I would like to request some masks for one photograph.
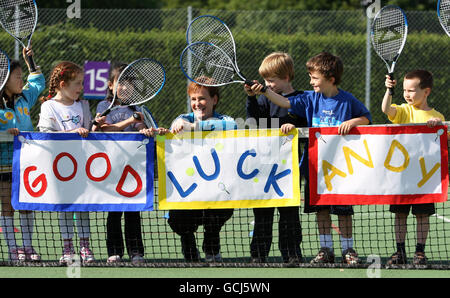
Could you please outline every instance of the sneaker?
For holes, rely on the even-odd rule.
[[[415,252],[413,262],[414,265],[426,265],[427,263],[427,259],[424,253],[422,252]]]
[[[36,253],[36,251],[31,247],[26,247],[26,248],[18,250],[18,257],[19,261],[24,261],[39,262],[41,259],[40,255]]]
[[[289,265],[297,265],[301,263],[303,263],[303,259],[302,256],[291,256],[286,260],[284,260],[284,264],[285,263]]]
[[[206,254],[205,257],[205,262],[211,263],[214,262],[222,262],[222,258],[220,253],[219,253],[215,255],[210,254]]]
[[[345,250],[342,255],[342,262],[348,264],[357,264],[361,263],[361,261],[358,256],[358,255],[354,249],[353,248],[349,248]]]
[[[266,263],[266,258],[261,256],[262,257],[252,257],[250,262],[254,264],[257,264]]]
[[[403,253],[398,251],[394,253],[389,260],[388,260],[386,265],[390,266],[391,265],[395,265],[406,264],[406,255]]]
[[[70,265],[74,263],[75,261],[75,252],[72,246],[68,247],[65,247],[63,251],[63,254],[59,261],[60,264],[63,265]]]
[[[88,247],[81,247],[80,252],[80,256],[83,263],[93,263],[95,260],[93,253]]]
[[[131,256],[131,263],[134,264],[140,264],[145,263],[145,261],[144,257],[140,254],[135,254]]]
[[[333,251],[332,250],[332,249],[326,247],[322,247],[314,259],[312,259],[310,263],[313,264],[322,263],[320,264],[327,263],[334,263],[334,260],[335,256]]]
[[[15,262],[20,260],[18,256],[24,254],[23,249],[11,248],[13,249],[9,249],[8,253],[9,259],[10,261]]]
[[[107,263],[116,263],[121,262],[121,257],[118,255],[111,255],[113,256],[109,256],[107,260]]]

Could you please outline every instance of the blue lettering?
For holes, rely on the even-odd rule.
[[[191,194],[196,188],[198,184],[194,183],[185,191],[184,191],[179,183],[171,171],[168,171],[167,175],[175,187],[182,198],[184,198]]]
[[[195,166],[200,176],[207,181],[209,181],[213,180],[217,178],[220,172],[220,164],[215,148],[211,149],[211,155],[212,155],[215,167],[215,170],[213,174],[208,176],[208,175],[205,174],[201,166],[197,157],[198,156],[194,156],[193,159]]]
[[[254,149],[252,149],[244,152],[239,159],[237,166],[237,172],[240,178],[248,180],[251,179],[256,176],[259,172],[259,170],[257,169],[253,170],[250,174],[245,174],[242,169],[243,164],[245,160],[249,155],[253,157],[257,156],[256,155],[256,153]]]
[[[267,180],[266,184],[264,188],[264,192],[267,193],[270,189],[271,184],[278,195],[282,197],[284,194],[279,187],[276,181],[291,173],[291,170],[289,169],[283,171],[278,174],[276,174],[276,173],[278,166],[277,164],[274,164]]]

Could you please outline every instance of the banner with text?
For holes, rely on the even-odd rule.
[[[86,139],[75,133],[49,133],[23,132],[14,139],[12,204],[15,210],[72,211],[136,211],[153,210],[154,143],[153,139],[137,133],[90,133]]]
[[[187,132],[176,135],[157,136],[157,152],[159,189],[158,193],[159,209],[165,210],[172,209],[206,209],[296,206],[300,205],[298,146],[297,130],[288,135],[282,134],[279,129],[269,129],[265,130],[236,130],[205,132]]]
[[[317,128],[311,128],[309,132],[309,149],[310,201],[312,205],[354,205],[377,204],[412,204],[442,202],[447,201],[448,181],[448,159],[447,126],[439,126],[431,128],[424,125],[403,125],[399,126],[366,126],[353,128],[350,134],[343,136],[337,134],[337,127]]]

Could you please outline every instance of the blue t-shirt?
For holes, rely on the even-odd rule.
[[[304,93],[294,96],[288,97],[291,107],[288,112],[307,119],[308,127],[322,127],[339,126],[345,121],[364,116],[371,122],[372,122],[371,114],[361,101],[355,98],[351,93],[338,89],[338,94],[333,97],[325,97],[323,93],[319,93],[312,91],[305,91]],[[306,146],[300,163],[301,173],[304,175],[308,175],[308,151]]]
[[[198,121],[199,125],[199,130],[205,131],[224,130],[230,130],[237,129],[237,125],[233,118],[229,116],[220,114],[216,112],[214,112],[212,117],[206,120]],[[195,117],[194,113],[190,113],[186,114],[182,114],[177,117],[172,123],[171,128],[173,123],[180,118],[190,123],[193,123],[197,121],[196,117]]]

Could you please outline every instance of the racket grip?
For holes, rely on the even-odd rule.
[[[247,80],[245,82],[246,85],[251,86],[255,84],[254,82]],[[266,86],[263,86],[262,90],[261,88],[261,92],[265,93],[267,89]]]
[[[141,119],[140,115],[136,112],[135,113],[134,111],[133,116],[136,120],[141,120]]]
[[[389,93],[392,97],[394,94],[394,88],[389,88]],[[394,76],[392,72],[390,73],[389,74],[389,78],[392,80],[394,80]]]
[[[36,70],[36,68],[33,57],[31,56],[27,56],[26,54],[26,58],[30,67],[30,71],[33,72],[37,71]]]

